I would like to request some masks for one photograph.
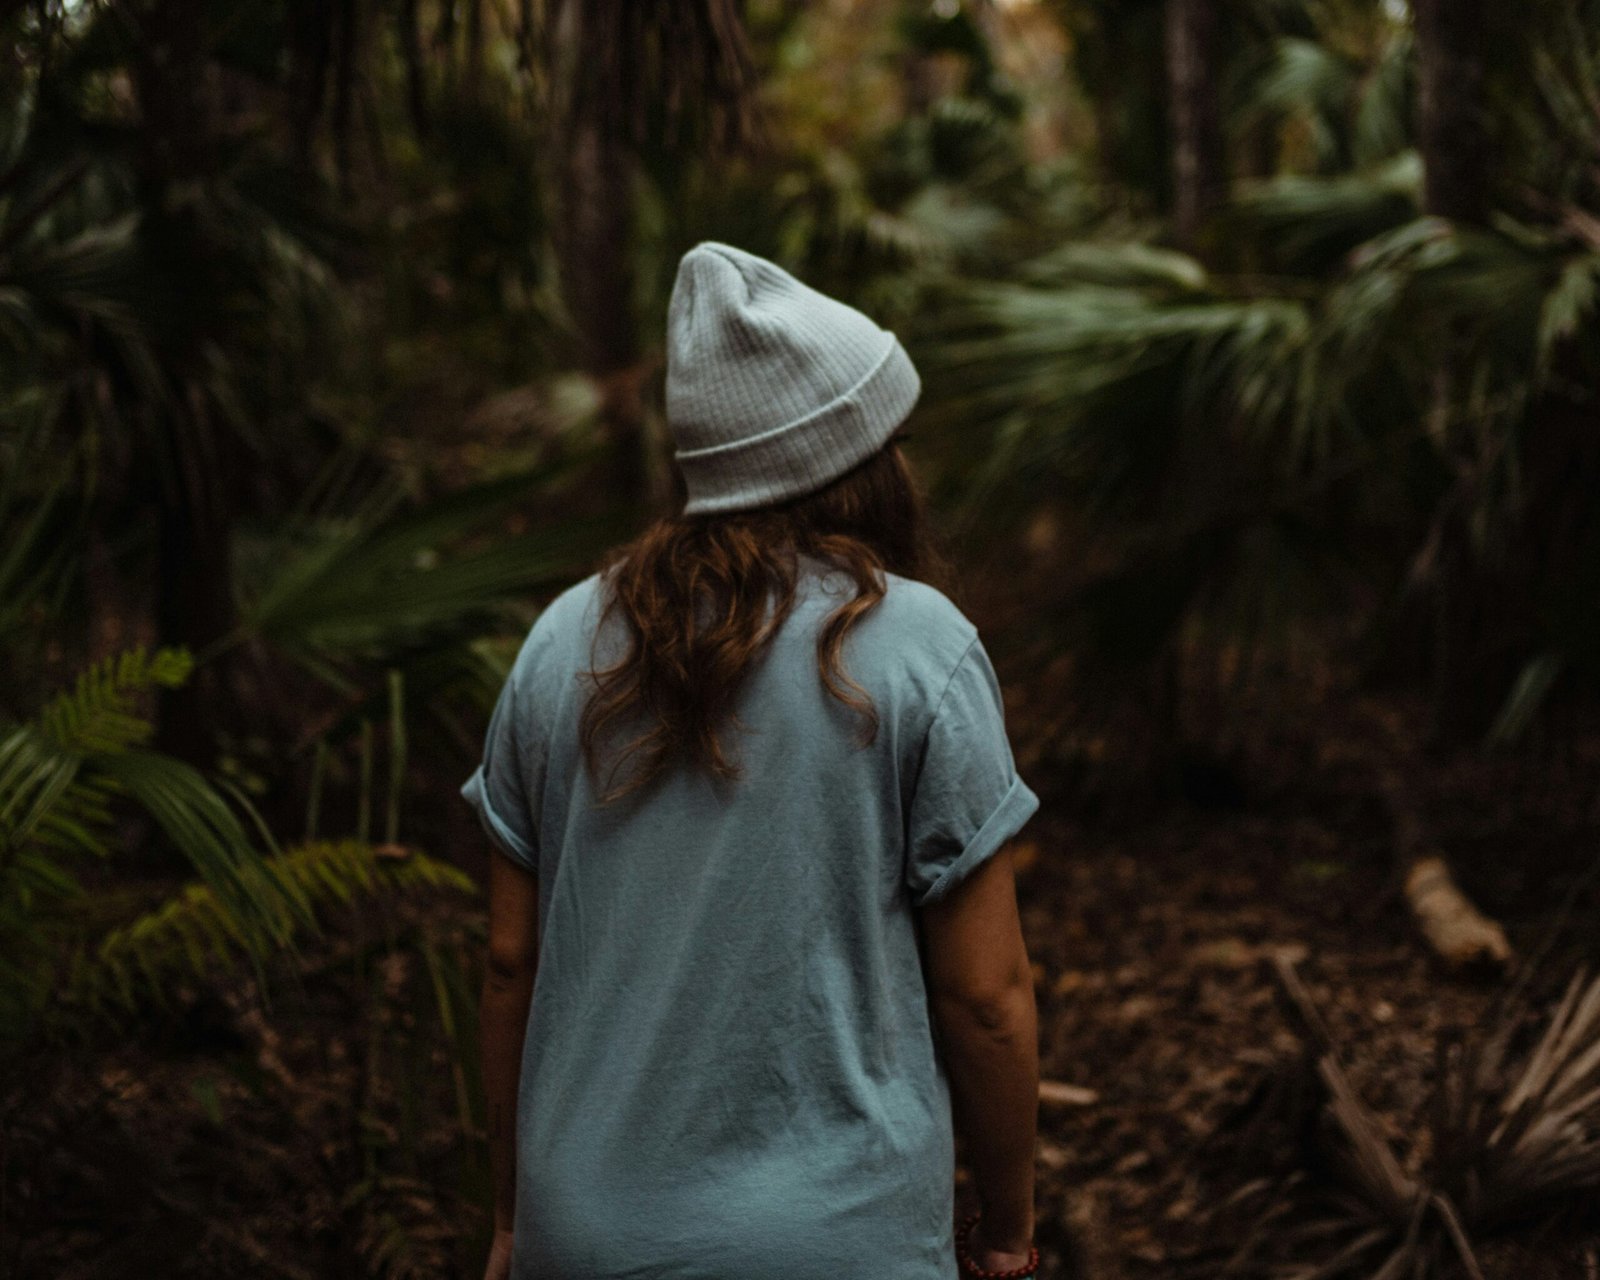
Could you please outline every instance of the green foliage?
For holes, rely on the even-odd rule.
[[[164,1001],[182,979],[204,984],[241,969],[255,957],[251,940],[240,928],[235,912],[208,885],[196,883],[150,911],[110,931],[89,950],[76,957],[67,982],[67,995],[96,1009],[112,1003],[130,1009]],[[458,869],[418,852],[346,840],[310,842],[267,858],[264,872],[291,898],[310,905],[323,917],[332,906],[387,892],[402,894],[450,890],[470,894],[477,891],[471,879]]]
[[[192,657],[178,650],[160,650],[151,655],[141,648],[108,659],[80,674],[71,690],[61,694],[42,708],[36,719],[38,730],[61,750],[79,755],[110,755],[147,742],[151,727],[134,709],[134,700],[141,694],[157,688],[176,688],[187,680],[193,668]]]
[[[1251,250],[1277,269],[1315,276],[1336,272],[1349,254],[1378,236],[1414,220],[1420,211],[1422,169],[1419,156],[1408,150],[1368,171],[1324,177],[1286,175],[1241,187],[1230,211],[1230,221],[1249,237]]]
[[[1330,175],[1373,168],[1410,147],[1411,102],[1414,92],[1414,50],[1410,32],[1399,27],[1382,29],[1376,50],[1364,59],[1310,35],[1280,35],[1261,48],[1256,64],[1244,77],[1244,88],[1228,121],[1236,145],[1247,145],[1253,133],[1265,131],[1288,156],[1288,172]],[[1305,153],[1304,163],[1294,163],[1300,151]]]
[[[276,531],[268,554],[260,556],[262,580],[244,610],[240,636],[258,637],[314,671],[337,682],[336,663],[353,658],[374,665],[431,643],[458,639],[491,619],[496,609],[537,590],[565,583],[603,544],[603,536],[616,527],[615,517],[575,520],[558,529],[491,539],[481,548],[458,550],[465,537],[485,530],[577,468],[570,458],[523,473],[463,489],[419,508],[404,509],[395,490],[381,491],[348,518],[309,517]]]
[[[192,660],[183,652],[133,650],[85,670],[72,688],[48,702],[30,721],[5,727],[0,742],[0,968],[5,994],[0,1023],[15,1030],[35,1008],[50,983],[49,958],[57,944],[62,909],[83,895],[72,858],[110,856],[115,829],[115,803],[125,799],[147,814],[199,874],[208,891],[226,907],[238,935],[249,942],[254,958],[289,941],[293,928],[306,917],[305,901],[266,872],[245,828],[229,804],[192,766],[144,748],[152,732],[140,701],[154,689],[179,687],[188,676]]]
[[[1157,674],[1193,634],[1267,642],[1307,615],[1362,622],[1368,653],[1427,655],[1409,675],[1445,706],[1482,694],[1496,740],[1511,741],[1563,690],[1600,683],[1600,523],[1593,391],[1600,380],[1600,6],[1586,0],[1486,12],[1483,180],[1492,217],[1472,228],[1425,217],[1415,38],[1392,4],[1266,0],[1219,6],[1216,80],[1230,192],[1193,254],[1173,251],[1161,221],[1176,188],[1162,4],[1095,0],[1038,5],[960,5],[752,6],[758,45],[747,58],[732,5],[197,5],[193,31],[173,31],[175,5],[50,0],[0,17],[18,71],[0,91],[0,707],[0,1021],[9,1033],[59,1005],[120,1014],[266,965],[325,928],[341,903],[469,888],[461,873],[421,854],[391,855],[415,772],[436,783],[477,737],[462,713],[504,674],[489,654],[629,525],[597,478],[609,415],[638,388],[655,403],[665,306],[679,252],[701,236],[736,241],[865,308],[913,342],[927,389],[918,413],[963,485],[962,518],[1006,529],[1043,512],[1070,531],[1058,595],[1030,601],[1040,647]],[[1594,993],[1574,991],[1509,1104],[1480,1081],[1451,1099],[1460,1160],[1498,1199],[1592,1166]],[[581,107],[630,181],[635,206],[618,212],[617,264],[600,311],[636,325],[634,366],[591,377],[563,283],[584,273],[562,244],[564,108]],[[189,658],[169,649],[102,662],[41,708],[40,680],[153,622],[193,651],[205,689],[196,750],[276,814],[307,812],[305,842],[281,853],[233,786],[151,747],[154,698],[192,689]],[[369,1097],[360,1105],[370,1156],[350,1195],[358,1253],[375,1269],[439,1271],[419,1190]],[[392,944],[421,964],[460,1067],[473,1051],[467,966],[425,930]],[[154,905],[113,877],[89,894],[83,868],[149,840],[172,847],[196,881]],[[733,159],[698,142],[746,132],[750,67],[766,68],[767,143]],[[1028,55],[1026,23],[1055,13],[1071,76]],[[339,786],[356,792],[354,840],[317,839]],[[1348,1261],[1394,1247],[1395,1221],[1361,1220]],[[1447,1253],[1450,1224],[1435,1204],[1402,1223]],[[416,1042],[374,1036],[366,1089]],[[185,609],[199,550],[206,608]],[[646,410],[645,448],[662,451],[659,415]],[[508,401],[514,411],[486,426],[474,407]]]
[[[75,687],[47,704],[32,723],[11,726],[0,743],[0,865],[18,877],[13,890],[27,905],[30,876],[44,872],[24,855],[32,848],[54,852],[107,853],[105,838],[110,826],[109,802],[118,785],[106,769],[149,739],[150,726],[135,710],[138,697],[156,686],[175,687],[187,677],[191,662],[186,654],[165,649],[152,656],[137,650],[106,661],[80,676]]]
[[[312,841],[288,851],[258,855],[229,804],[189,766],[144,748],[152,731],[138,704],[153,689],[178,687],[189,675],[192,661],[183,652],[134,650],[93,667],[25,724],[13,726],[0,741],[0,1023],[9,1040],[24,1035],[48,998],[58,1024],[80,1009],[99,1017],[163,1003],[184,980],[204,983],[247,969],[262,979],[266,960],[297,947],[297,935],[317,932],[330,907],[375,895],[474,890],[470,878],[455,868],[414,851],[352,840]],[[116,801],[122,799],[145,811],[202,876],[157,906],[94,937],[71,918],[85,897],[73,858],[110,856]],[[396,744],[395,778],[404,768],[403,744]]]
[[[1595,245],[1583,234],[1500,215],[1489,229],[1416,216],[1421,176],[1415,155],[1404,151],[1375,172],[1279,178],[1243,190],[1226,217],[1259,257],[1293,275],[1234,274],[1143,243],[1072,243],[1020,266],[1013,281],[956,284],[946,291],[947,314],[928,348],[937,416],[951,424],[991,423],[996,444],[971,479],[965,513],[1019,508],[998,496],[1017,487],[1087,515],[1096,572],[1076,581],[1064,611],[1040,610],[1094,652],[1144,660],[1164,652],[1185,627],[1222,619],[1282,620],[1377,593],[1397,606],[1506,584],[1523,611],[1447,632],[1437,651],[1482,687],[1491,664],[1536,664],[1492,692],[1511,699],[1498,719],[1500,737],[1525,723],[1560,671],[1592,673],[1600,608],[1571,585],[1600,550],[1600,534],[1561,468],[1589,466],[1583,435],[1538,430],[1540,422],[1589,414],[1600,339]],[[1436,554],[1441,537],[1460,550]]]

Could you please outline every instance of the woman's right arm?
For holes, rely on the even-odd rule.
[[[992,855],[941,900],[921,908],[927,984],[966,1158],[976,1181],[982,1217],[969,1246],[981,1266],[1004,1270],[1025,1265],[1034,1230],[1034,1164],[1039,1082],[1037,1023],[1032,974],[1020,923],[1010,845]]]
[[[535,875],[496,850],[490,854],[488,952],[480,1009],[481,1072],[486,1104],[489,1149],[493,1188],[493,1241],[484,1280],[500,1280],[509,1275],[515,1211],[516,1115],[522,1055],[538,958],[538,883]]]

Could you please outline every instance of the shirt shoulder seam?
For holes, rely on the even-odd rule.
[[[966,663],[968,657],[981,638],[974,632],[953,667],[943,686],[939,697],[935,704],[924,735],[925,740],[937,720],[952,687],[956,676]]]

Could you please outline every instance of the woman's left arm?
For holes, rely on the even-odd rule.
[[[480,1010],[480,1035],[482,1079],[486,1103],[488,1143],[493,1181],[495,1238],[484,1280],[495,1280],[509,1273],[509,1247],[514,1220],[516,1152],[515,1127],[521,1060],[538,958],[538,888],[536,876],[518,863],[496,851],[490,854],[488,952]]]

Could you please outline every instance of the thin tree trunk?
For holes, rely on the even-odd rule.
[[[182,647],[198,657],[233,631],[236,621],[233,575],[232,518],[227,494],[232,487],[232,451],[227,435],[213,436],[199,395],[191,395],[182,427],[171,428],[192,454],[172,461],[173,476],[165,483],[157,521],[158,568],[156,598],[157,633],[163,645]],[[204,661],[185,685],[162,693],[158,733],[163,749],[197,764],[207,763],[216,730],[228,726],[236,699],[231,683],[233,663],[225,658]]]
[[[634,189],[639,166],[636,149],[657,133],[655,143],[687,158],[691,146],[705,153],[756,139],[759,133],[752,103],[754,73],[737,0],[688,0],[670,5],[643,6],[624,0],[551,0],[543,9],[545,73],[550,86],[548,183],[557,205],[553,221],[564,294],[582,345],[581,360],[602,389],[602,425],[613,446],[613,489],[621,500],[640,507],[660,495],[645,404],[644,390],[651,375],[633,311]]]
[[[645,498],[644,415],[636,378],[628,376],[641,359],[631,302],[633,291],[632,257],[634,161],[630,150],[603,128],[591,110],[582,110],[569,129],[564,202],[561,218],[561,267],[566,299],[582,341],[584,365],[602,387],[601,422],[613,449],[612,481],[616,497],[635,505]]]
[[[1424,164],[1424,201],[1427,212],[1474,224],[1485,219],[1488,202],[1486,121],[1483,104],[1485,61],[1483,0],[1413,0],[1418,62],[1418,141]]]
[[[1490,199],[1487,123],[1482,102],[1485,74],[1484,0],[1416,0],[1413,5],[1418,67],[1417,134],[1424,167],[1424,209],[1431,214],[1472,225],[1486,220]],[[1487,475],[1495,463],[1484,451],[1499,447],[1494,436],[1444,425],[1435,434],[1460,480],[1444,499],[1433,557],[1433,641],[1432,700],[1435,733],[1454,737],[1480,719],[1484,684],[1474,665],[1484,634],[1482,569],[1473,551],[1470,508],[1477,479]],[[1431,412],[1442,425],[1453,421],[1467,374],[1461,340],[1453,333],[1440,345]]]
[[[1175,228],[1178,241],[1190,250],[1195,247],[1206,219],[1221,201],[1224,189],[1223,152],[1220,109],[1216,78],[1217,8],[1214,0],[1167,0],[1165,12],[1165,47],[1171,129]]]
[[[169,283],[189,323],[175,327],[160,355],[173,395],[170,405],[149,410],[170,415],[170,422],[150,423],[146,438],[166,452],[156,460],[152,498],[156,507],[157,565],[155,612],[159,641],[199,654],[232,631],[235,619],[230,498],[236,469],[231,434],[211,421],[209,401],[200,386],[214,301],[206,231],[197,224],[190,202],[173,198],[172,192],[205,180],[215,167],[213,132],[216,110],[206,74],[205,10],[199,0],[173,0],[149,8],[143,15],[145,57],[136,80],[143,122],[139,172],[144,219],[140,228],[147,260]],[[159,741],[164,748],[190,761],[203,762],[231,701],[224,672],[214,664],[203,667],[185,687],[165,692],[160,704]]]
[[[429,116],[425,64],[422,52],[418,0],[402,0],[399,22],[399,35],[406,78],[408,110],[415,130],[419,136],[428,132]]]

